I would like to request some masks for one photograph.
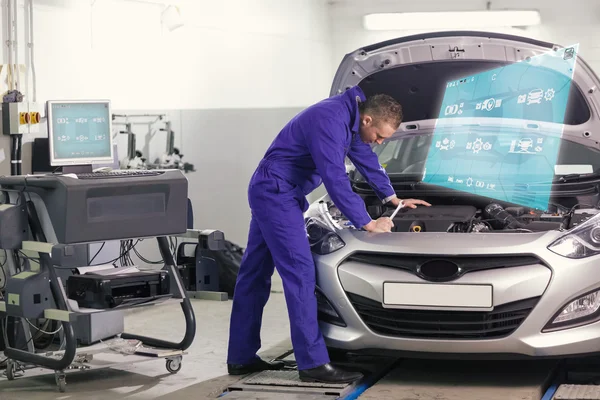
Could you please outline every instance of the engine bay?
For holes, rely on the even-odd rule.
[[[600,210],[594,208],[588,209],[572,209],[552,214],[534,212],[523,207],[504,207],[496,203],[491,203],[482,208],[469,205],[433,205],[429,207],[420,206],[416,208],[403,208],[393,218],[394,227],[392,232],[416,232],[483,233],[523,233],[542,232],[560,229],[571,229],[597,214]],[[332,202],[321,202],[320,207],[321,214],[325,213],[329,222],[339,229],[356,229]],[[371,218],[391,217],[395,210],[392,206],[381,205],[366,206]]]

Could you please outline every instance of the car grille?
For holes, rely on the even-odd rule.
[[[413,271],[417,270],[418,266],[426,262],[434,260],[447,260],[455,263],[465,272],[490,269],[516,267],[537,264],[543,262],[534,256],[522,255],[497,255],[459,256],[437,255],[424,255],[362,252],[358,252],[351,255],[343,261],[348,262],[352,261]]]
[[[382,335],[407,338],[471,340],[500,338],[509,335],[518,328],[532,310],[539,298],[533,298],[498,306],[491,312],[417,310],[395,309],[386,309],[378,302],[351,293],[347,293],[351,303],[365,324],[374,332]]]

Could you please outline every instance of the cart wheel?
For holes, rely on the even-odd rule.
[[[176,358],[172,359],[167,359],[166,362],[166,370],[172,374],[175,374],[180,371],[182,366],[182,362],[181,357]]]
[[[55,376],[56,383],[58,388],[61,393],[64,393],[66,390],[66,375],[63,373],[56,373]]]
[[[16,368],[16,364],[11,360],[9,360],[7,361],[6,372],[6,376],[9,381],[11,381],[15,379]]]

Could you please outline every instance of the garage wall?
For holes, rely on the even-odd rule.
[[[578,0],[567,3],[559,0],[495,0],[491,2],[491,9],[537,9],[541,12],[542,25],[525,29],[506,29],[494,31],[525,36],[566,45],[580,43],[580,55],[594,68],[600,72],[600,44],[597,39],[600,35],[600,3],[596,0]],[[404,0],[373,0],[368,2],[359,0],[333,0],[330,10],[331,16],[333,48],[333,64],[336,69],[344,55],[362,46],[398,37],[419,33],[419,31],[367,31],[362,28],[362,16],[367,13],[384,12],[451,11],[485,10],[487,1],[481,0],[457,0],[453,1],[433,0],[419,2]]]
[[[303,108],[327,96],[333,75],[328,10],[326,0],[174,0],[180,7],[184,26],[170,33],[161,23],[162,1],[146,0],[34,0],[35,65],[37,74],[37,101],[42,103],[49,99],[86,98],[110,98],[115,113],[165,113],[173,123],[177,145],[198,171],[188,175],[197,228],[223,229],[227,238],[245,246],[250,215],[246,198],[246,188],[252,172],[270,142],[289,119]],[[167,137],[148,125],[134,125],[139,149],[151,160],[162,155]],[[30,164],[30,142],[37,135],[24,137],[24,173]],[[121,159],[126,155],[126,136],[118,135],[117,140]],[[19,39],[21,48],[20,63],[26,63],[25,37],[22,31]],[[10,169],[8,160],[0,161],[0,173],[8,174]],[[9,149],[8,139],[0,136],[0,146]],[[7,48],[3,46],[3,63],[8,63]],[[19,15],[24,16],[23,0],[19,0]],[[5,16],[7,0],[2,0],[2,11]],[[4,42],[7,33],[3,28],[0,37]],[[24,22],[19,19],[19,30],[24,31]],[[4,77],[0,75],[0,85],[5,85]],[[22,91],[27,92],[23,81]]]
[[[320,98],[331,79],[329,30],[326,0],[176,0],[168,1],[146,0],[34,0],[34,38],[38,86],[38,100],[44,101],[50,98],[111,98],[116,109],[196,109],[303,106]],[[165,6],[161,3],[179,3],[184,25],[171,33],[161,22],[161,13]],[[19,18],[21,63],[25,62],[24,21]],[[24,0],[19,0],[19,13],[22,18]],[[7,61],[7,47],[3,45],[3,61]],[[4,14],[8,0],[1,0]],[[2,28],[2,41],[7,33]]]

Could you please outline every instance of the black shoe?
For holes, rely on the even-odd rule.
[[[363,377],[362,373],[344,371],[328,363],[316,368],[305,370],[300,370],[299,375],[302,382],[315,382],[336,384],[341,383],[351,383]]]
[[[285,368],[285,363],[282,361],[278,361],[268,362],[258,358],[256,361],[250,364],[228,364],[228,371],[229,375],[244,375],[248,374],[262,371],[267,370],[279,370]]]

